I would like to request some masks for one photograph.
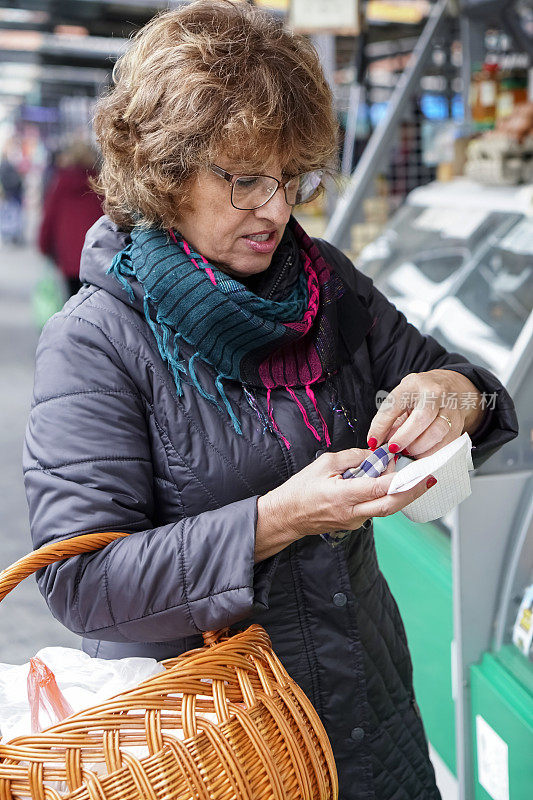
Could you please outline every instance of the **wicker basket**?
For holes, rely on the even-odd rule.
[[[205,646],[164,662],[165,671],[98,706],[79,712],[41,733],[18,738],[0,747],[0,800],[29,796],[37,800],[272,800],[337,800],[338,792],[337,776],[331,747],[316,711],[298,685],[291,679],[271,649],[271,643],[264,629],[254,624],[245,631],[230,637],[228,630],[204,634]],[[21,580],[42,567],[73,555],[99,549],[126,533],[87,534],[43,547],[23,558],[0,574],[0,601]]]

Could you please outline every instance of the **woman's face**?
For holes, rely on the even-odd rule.
[[[231,205],[231,187],[228,182],[214,173],[206,170],[199,174],[191,187],[189,204],[180,213],[177,227],[187,242],[210,262],[214,263],[228,274],[236,278],[249,276],[262,272],[269,267],[274,252],[281,240],[292,209],[286,202],[284,192],[281,186],[265,205],[255,210],[238,210]],[[272,159],[253,172],[272,176],[282,180],[281,165],[277,159]],[[216,161],[217,166],[232,174],[250,174],[250,170],[243,170],[239,164],[220,156]],[[266,233],[269,237],[264,241]]]

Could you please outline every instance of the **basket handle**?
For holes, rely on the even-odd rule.
[[[26,555],[5,569],[0,572],[0,602],[24,579],[40,569],[51,564],[76,555],[101,549],[116,539],[125,537],[131,534],[124,532],[98,532],[78,536],[45,545]],[[229,628],[224,628],[217,631],[207,631],[202,634],[206,645],[212,646],[229,637]]]
[[[125,532],[101,532],[81,535],[48,544],[26,555],[5,569],[0,574],[0,601],[24,579],[43,567],[75,555],[100,549],[116,539],[130,535]]]

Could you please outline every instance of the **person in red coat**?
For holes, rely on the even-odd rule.
[[[81,285],[79,278],[79,265],[81,252],[86,232],[102,214],[101,202],[89,185],[89,178],[96,175],[95,167],[96,157],[95,151],[84,143],[77,143],[68,148],[62,156],[59,167],[51,182],[44,201],[43,213],[38,240],[39,249],[45,255],[51,258],[64,277],[70,294],[76,293]]]

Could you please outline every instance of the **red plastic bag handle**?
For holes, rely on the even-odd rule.
[[[41,725],[40,716],[41,709],[47,712],[50,718],[50,724],[55,724],[73,713],[73,710],[58,687],[54,674],[41,659],[35,657],[31,659],[27,682],[27,688],[31,717],[31,730],[32,734],[40,732],[46,725]]]

